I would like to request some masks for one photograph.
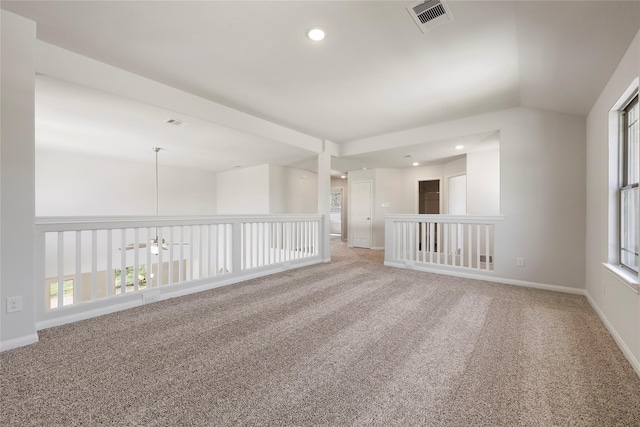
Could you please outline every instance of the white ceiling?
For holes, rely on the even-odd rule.
[[[313,136],[341,143],[510,107],[524,106],[586,116],[640,26],[640,1],[449,1],[455,20],[424,35],[409,16],[405,1],[378,1],[136,2],[57,2],[2,2],[1,7],[37,21],[39,39]],[[198,151],[206,148],[212,160],[229,155],[231,163],[246,164],[213,142],[226,131],[210,124],[206,133],[199,134],[195,125],[185,129],[194,136],[192,161],[203,158]],[[288,159],[278,149],[291,149],[291,163],[300,162],[298,150],[268,140],[280,165]],[[304,37],[307,29],[318,25],[327,30],[327,39],[317,44]],[[266,143],[244,135],[226,134],[227,142],[237,139],[256,148]],[[59,134],[46,135],[44,126],[39,126],[39,135],[47,145],[62,140]],[[377,162],[392,156],[381,152],[350,161]],[[150,133],[143,141],[146,151],[159,138],[170,136]],[[121,146],[97,137],[95,150]],[[127,129],[125,116],[120,123]]]
[[[310,158],[308,151],[279,142],[239,131],[142,103],[39,74],[36,78],[36,148],[59,150],[134,160],[151,163],[156,159],[151,147],[162,147],[161,162],[168,165],[215,171],[224,171],[238,166],[247,167],[268,163],[286,165]],[[177,126],[165,123],[168,118],[182,121],[185,125]]]

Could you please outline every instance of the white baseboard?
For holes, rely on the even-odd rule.
[[[4,341],[0,341],[0,352],[2,352],[29,345],[33,344],[38,342],[39,338],[37,333],[33,333],[25,336]]]
[[[65,313],[64,311],[60,311],[58,316],[52,318],[39,321],[36,324],[36,329],[40,330],[88,319],[136,307],[143,305],[142,300],[142,294],[138,294],[139,298],[135,300],[126,301],[118,304],[100,305],[96,304],[96,307],[91,309],[77,310],[81,305],[73,307],[77,309],[73,311],[70,310]]]
[[[402,263],[384,262],[388,266],[396,267],[452,276],[492,282],[518,286],[541,289],[580,295],[585,295],[585,290],[576,288],[540,283],[500,277],[496,277],[492,273],[484,274],[474,273],[466,271],[448,270],[427,267],[415,264],[409,265]]]
[[[640,377],[640,362],[635,356],[607,318],[604,313],[597,305],[589,293],[585,289],[585,295],[587,299],[602,321],[610,333],[625,356],[632,366],[639,377]]]

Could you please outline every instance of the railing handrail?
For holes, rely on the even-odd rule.
[[[35,224],[37,231],[72,231],[117,228],[140,228],[162,226],[174,226],[185,225],[238,223],[249,222],[308,221],[320,220],[323,215],[315,214],[246,214],[242,215],[215,215],[193,216],[98,216],[75,217],[71,216],[63,217],[36,217]]]
[[[384,217],[388,220],[401,221],[417,221],[428,222],[451,223],[481,223],[486,224],[498,222],[504,220],[504,216],[491,216],[469,215],[432,214],[389,214]]]

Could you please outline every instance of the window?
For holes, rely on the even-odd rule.
[[[125,291],[130,292],[134,290],[134,266],[127,266],[125,274]],[[147,281],[146,280],[146,265],[140,265],[138,271],[138,281],[139,289],[145,289]],[[121,293],[122,273],[121,269],[114,269],[114,286],[117,293]]]
[[[621,176],[619,194],[619,222],[620,226],[619,247],[619,261],[621,265],[638,273],[638,263],[639,237],[638,233],[640,212],[638,210],[639,190],[638,186],[640,179],[639,164],[640,160],[639,147],[639,127],[640,129],[638,94],[622,109],[622,125],[620,155],[620,168]]]
[[[63,284],[62,288],[63,292],[62,297],[62,305],[68,305],[74,303],[74,279],[67,279],[65,278],[62,283]],[[58,297],[59,293],[59,284],[57,280],[55,281],[49,281],[49,304],[48,308],[57,308],[59,299]]]

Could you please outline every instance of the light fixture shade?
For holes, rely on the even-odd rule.
[[[160,254],[159,253],[158,239],[156,238],[151,241],[150,250],[151,254],[156,255]]]

